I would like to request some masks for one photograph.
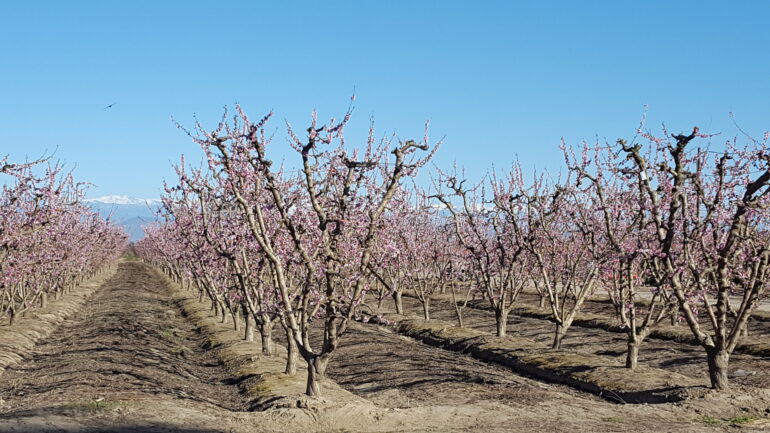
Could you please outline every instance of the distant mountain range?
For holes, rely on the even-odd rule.
[[[134,198],[124,195],[109,195],[101,197],[83,200],[86,202],[91,203],[107,204],[126,205],[158,205],[161,203],[160,199],[144,199]]]
[[[84,200],[87,205],[96,211],[105,218],[109,218],[117,224],[123,226],[131,242],[139,241],[144,235],[143,226],[157,220],[156,213],[162,202],[158,199],[144,199],[134,198],[123,195],[110,195],[106,196]]]

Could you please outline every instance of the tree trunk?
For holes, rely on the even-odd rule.
[[[458,326],[461,328],[464,328],[464,324],[463,320],[462,311],[456,304],[455,306],[456,314],[458,322]]]
[[[538,307],[540,308],[544,308],[545,306],[546,296],[541,295],[539,298],[539,302]]]
[[[270,356],[274,352],[273,348],[272,333],[272,325],[269,321],[264,323],[259,326],[259,328],[261,339],[262,354]]]
[[[394,300],[395,304],[396,312],[398,314],[403,314],[404,311],[403,306],[402,298],[402,294],[400,290],[397,290],[393,292],[392,296]]]
[[[562,323],[557,323],[556,328],[554,339],[552,346],[552,349],[561,349],[562,342],[566,334],[567,329]]]
[[[749,323],[750,319],[751,318],[747,319],[744,325],[740,330],[739,335],[741,337],[748,337],[749,335]]]
[[[251,314],[244,308],[243,312],[245,324],[245,329],[244,340],[248,342],[254,342],[254,320]]]
[[[288,340],[287,349],[287,360],[285,369],[284,373],[288,375],[294,375],[297,373],[298,353],[297,343],[291,336]]]
[[[46,308],[48,303],[48,296],[47,292],[42,292],[41,294],[40,303],[40,307],[42,308]]]
[[[724,391],[729,389],[728,373],[729,353],[725,350],[721,350],[711,347],[706,347],[710,380],[713,389]]]
[[[640,342],[629,340],[627,344],[627,354],[625,367],[631,369],[635,369],[638,364],[638,358],[640,346]]]
[[[429,298],[426,298],[422,303],[424,315],[424,320],[430,320],[429,304],[430,300]]]
[[[287,341],[287,358],[286,367],[284,373],[288,375],[295,375],[297,371],[298,353],[297,343],[296,342],[291,329],[282,322],[283,327],[286,335]]]
[[[222,316],[220,322],[220,323],[225,324],[227,323],[228,313],[227,315],[225,307],[223,303],[219,303],[219,307],[221,311]]]
[[[234,331],[238,331],[240,330],[240,326],[239,311],[235,310],[231,312],[233,323],[233,327]]]
[[[495,310],[496,330],[496,336],[501,337],[505,337],[507,330],[507,313],[499,310]]]
[[[317,356],[307,361],[308,365],[308,370],[306,394],[311,397],[317,397],[321,395],[320,386],[325,377],[325,372],[328,361],[327,357],[323,355]]]

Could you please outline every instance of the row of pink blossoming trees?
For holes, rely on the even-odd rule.
[[[402,294],[407,292],[421,301],[424,318],[429,320],[431,300],[439,293],[451,293],[460,327],[464,325],[462,312],[474,292],[482,295],[495,317],[497,336],[507,335],[508,316],[522,293],[537,293],[555,322],[553,349],[558,349],[585,300],[598,290],[607,293],[628,336],[627,368],[636,368],[641,345],[654,327],[667,319],[685,323],[705,352],[713,388],[728,389],[727,362],[768,284],[770,265],[770,158],[765,141],[727,142],[724,151],[715,152],[699,147],[708,139],[695,128],[690,135],[640,135],[639,141],[563,147],[566,165],[559,177],[525,173],[517,163],[504,174],[494,173],[478,184],[469,184],[459,171],[435,173],[432,189],[423,192],[412,180],[439,147],[424,137],[418,142],[376,137],[372,128],[364,147],[348,147],[342,134],[351,114],[322,126],[314,113],[309,126],[301,135],[287,124],[288,139],[301,164],[298,170],[287,171],[267,157],[266,125],[272,113],[254,122],[237,106],[235,116],[226,117],[211,131],[198,124],[189,134],[203,149],[208,163],[198,169],[177,165],[178,185],[167,186],[164,201],[165,223],[147,229],[148,236],[134,247],[138,254],[209,298],[223,321],[245,319],[245,339],[260,333],[263,353],[273,354],[272,332],[279,325],[288,337],[286,374],[295,374],[299,357],[307,363],[307,395],[317,395],[329,361],[351,321],[371,317],[391,297],[398,313],[403,313]],[[322,329],[323,339],[311,339],[311,329]]]
[[[13,324],[17,318],[36,306],[46,306],[49,295],[59,298],[68,290],[115,260],[126,248],[127,238],[121,229],[109,223],[81,203],[85,185],[75,182],[70,174],[63,171],[61,165],[51,165],[46,160],[17,164],[10,163],[7,157],[0,159],[0,177],[4,178],[0,197],[0,321]]]

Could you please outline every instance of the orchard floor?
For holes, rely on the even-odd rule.
[[[693,378],[705,386],[709,385],[708,369],[704,349],[700,346],[649,337],[642,344],[639,356],[640,365],[659,368]],[[598,356],[606,360],[607,365],[621,365],[625,362],[627,346],[627,338],[625,333],[621,333],[573,325],[569,330],[562,343],[562,350]],[[752,388],[770,389],[770,358],[735,352],[731,355],[729,373],[731,384]],[[512,313],[508,319],[508,333],[536,341],[547,347],[552,343],[556,325],[548,320],[517,316]],[[494,333],[496,328],[494,314],[490,311],[467,307],[463,312],[465,326]],[[430,310],[431,318],[456,323],[456,315],[454,307],[451,303],[443,301],[434,301]],[[752,325],[752,338],[766,339],[770,338],[770,323],[754,321]],[[589,303],[581,311],[606,314],[607,318],[612,317],[609,304]],[[414,314],[422,314],[422,306],[416,298],[404,297],[405,310]]]
[[[367,400],[367,404],[346,406],[342,416],[338,410],[332,417],[321,410],[275,409],[262,412],[246,412],[247,403],[213,353],[202,348],[204,339],[181,312],[168,287],[152,269],[138,262],[122,261],[116,275],[95,292],[85,309],[71,318],[35,349],[33,356],[0,375],[0,432],[146,432],[373,431],[400,431],[571,432],[578,431],[657,432],[749,431],[762,429],[761,422],[734,428],[725,420],[740,415],[740,397],[709,394],[695,402],[657,405],[617,405],[562,386],[542,383],[456,353],[426,346],[380,327],[355,324],[329,366],[329,376],[346,389]]]

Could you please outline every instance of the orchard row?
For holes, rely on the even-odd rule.
[[[70,173],[63,172],[61,166],[49,164],[44,160],[20,164],[10,163],[7,158],[0,159],[0,173],[4,179],[0,200],[0,319],[11,324],[21,315],[37,305],[45,307],[49,294],[58,298],[96,271],[115,260],[126,249],[127,239],[121,229],[109,223],[81,203],[84,193],[84,185],[74,181]]]
[[[363,148],[346,147],[343,132],[351,113],[321,126],[315,114],[303,135],[287,126],[288,141],[297,154],[300,170],[286,171],[266,155],[271,139],[264,131],[272,113],[254,122],[240,108],[211,131],[199,125],[188,133],[203,150],[208,164],[199,170],[178,164],[178,185],[167,186],[163,201],[165,222],[147,229],[148,236],[135,246],[136,253],[207,296],[223,317],[246,318],[246,339],[253,339],[254,328],[261,334],[263,351],[272,354],[272,330],[280,324],[289,339],[286,373],[295,374],[300,356],[308,366],[307,394],[317,396],[330,357],[351,322],[376,316],[384,300],[393,299],[397,312],[402,313],[401,296],[406,290],[421,301],[425,318],[430,319],[430,302],[439,293],[452,293],[460,326],[463,308],[472,293],[481,294],[494,314],[498,336],[506,336],[508,316],[523,292],[537,292],[555,322],[553,348],[558,350],[583,302],[598,291],[607,293],[628,336],[627,368],[634,369],[644,341],[654,327],[668,319],[685,323],[703,348],[713,388],[727,389],[729,359],[770,281],[770,159],[766,140],[728,141],[718,152],[705,149],[709,138],[696,128],[689,134],[652,134],[638,130],[638,141],[562,146],[566,162],[559,175],[524,173],[519,165],[471,184],[458,170],[433,173],[434,184],[424,190],[411,181],[439,147],[424,136],[419,142],[377,137],[372,129]],[[313,327],[323,327],[322,341],[310,338]]]

